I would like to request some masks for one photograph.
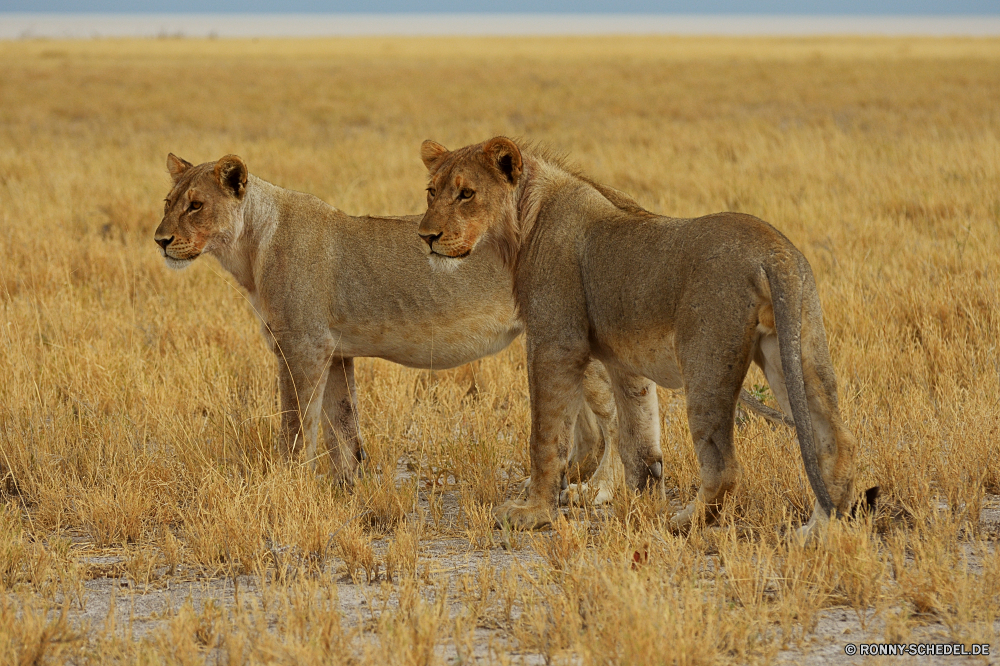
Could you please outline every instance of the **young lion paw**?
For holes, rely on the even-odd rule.
[[[545,506],[534,502],[523,500],[512,500],[507,502],[495,511],[496,525],[501,528],[505,522],[513,529],[520,530],[530,530],[539,529],[551,524],[553,507]]]
[[[696,519],[706,525],[710,525],[716,522],[720,508],[718,504],[702,504],[698,499],[691,502],[683,509],[674,515],[670,520],[670,527],[672,531],[678,532],[688,530]]]

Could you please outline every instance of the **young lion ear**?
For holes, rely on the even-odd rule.
[[[489,163],[500,171],[512,186],[516,186],[523,169],[522,155],[517,145],[505,137],[496,137],[486,142],[483,149]]]
[[[223,157],[217,162],[214,171],[216,177],[221,187],[226,190],[232,193],[237,199],[241,199],[244,195],[248,172],[245,164],[239,156],[230,154]]]
[[[174,183],[178,182],[182,174],[189,168],[193,166],[192,164],[178,157],[172,153],[169,153],[166,162],[168,171],[173,179]]]
[[[428,171],[433,171],[435,166],[440,160],[445,155],[449,152],[447,148],[442,145],[431,140],[425,140],[421,146],[421,158]]]

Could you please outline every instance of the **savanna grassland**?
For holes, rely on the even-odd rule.
[[[455,663],[690,664],[823,660],[844,663],[843,644],[854,641],[990,643],[1000,653],[1000,554],[994,504],[1000,485],[1000,40],[894,39],[433,39],[53,41],[0,42],[0,663]],[[213,258],[202,259],[184,273],[167,270],[152,239],[170,183],[164,164],[168,151],[196,163],[238,153],[257,177],[316,195],[350,214],[421,213],[426,179],[418,147],[428,137],[455,148],[499,133],[544,142],[596,179],[629,193],[650,210],[680,217],[735,209],[773,222],[806,254],[816,275],[845,419],[858,438],[859,488],[880,484],[883,496],[874,519],[834,525],[821,543],[806,548],[786,535],[807,517],[812,501],[793,434],[749,415],[736,433],[745,479],[716,526],[672,535],[665,522],[698,488],[697,468],[680,395],[660,392],[666,500],[621,491],[610,509],[573,509],[549,531],[513,535],[493,530],[490,509],[514,493],[528,466],[529,413],[522,341],[471,368],[431,374],[365,359],[356,372],[369,462],[351,493],[273,452],[279,421],[274,363],[250,306]],[[746,385],[767,398],[762,376],[751,373]]]

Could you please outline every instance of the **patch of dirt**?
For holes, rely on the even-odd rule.
[[[148,586],[137,585],[126,576],[124,557],[116,554],[86,555],[78,560],[87,566],[89,579],[84,583],[83,608],[74,603],[71,620],[91,633],[107,631],[111,621],[118,636],[139,641],[164,624],[187,601],[198,611],[212,600],[227,609],[235,606],[238,593],[242,603],[251,597],[262,598],[255,576],[221,577],[206,577],[194,571],[178,568],[172,576],[164,576],[165,570],[156,571],[160,577]],[[516,563],[530,565],[541,560],[524,537],[520,541],[522,547],[511,552],[501,547],[473,549],[466,538],[437,536],[421,540],[417,570],[425,585],[447,586],[452,619],[463,609],[459,594],[463,577],[474,577],[485,563],[499,577]],[[877,657],[845,654],[845,646],[886,642],[885,618],[870,616],[864,624],[852,609],[833,608],[820,611],[815,629],[801,643],[790,645],[776,655],[777,664],[807,664],[811,665],[879,663]],[[342,560],[332,557],[329,566],[335,577],[344,626],[372,624],[379,613],[371,607],[380,590],[378,581],[353,583]],[[488,661],[500,651],[516,662],[533,665],[545,663],[541,654],[523,654],[514,650],[503,627],[477,626],[474,631],[474,659]],[[1000,644],[995,644],[989,657],[924,656],[880,657],[893,663],[947,664],[964,663],[1000,664]],[[949,643],[946,626],[931,620],[912,629],[905,643]],[[987,496],[979,527],[988,534],[1000,534],[1000,496]],[[457,492],[445,492],[439,529],[456,532],[458,520]],[[461,661],[454,645],[438,646],[438,653],[448,664]],[[372,548],[382,556],[388,548],[390,539],[373,540]],[[1000,618],[993,629],[1000,637]],[[427,510],[427,499],[422,497],[423,510]]]

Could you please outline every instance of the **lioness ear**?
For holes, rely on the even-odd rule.
[[[214,172],[219,183],[222,188],[232,193],[237,199],[241,199],[244,195],[248,172],[246,166],[240,157],[231,154],[223,157],[216,164]]]
[[[177,183],[184,172],[194,165],[178,157],[172,153],[169,153],[167,159],[167,168],[174,182]]]
[[[517,145],[505,137],[496,137],[486,142],[483,149],[489,163],[501,172],[511,185],[516,185],[523,169],[522,155]]]
[[[445,155],[449,152],[447,148],[440,144],[431,140],[425,140],[421,145],[421,158],[428,171],[433,171],[435,166],[440,160]]]

